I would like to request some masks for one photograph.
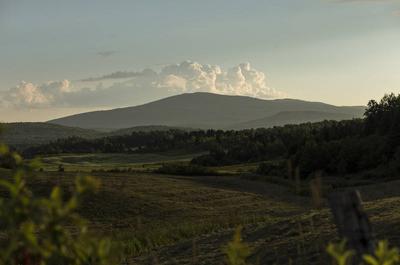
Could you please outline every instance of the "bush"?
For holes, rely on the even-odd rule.
[[[251,250],[249,246],[245,243],[242,240],[241,232],[242,228],[240,225],[236,230],[232,239],[223,250],[225,254],[226,262],[229,265],[246,265],[246,259],[250,256],[251,252]]]
[[[366,254],[362,255],[362,262],[358,264],[362,265],[392,265],[399,264],[400,260],[400,253],[398,248],[394,247],[393,248],[389,247],[388,241],[384,240],[383,241],[379,241],[374,251],[374,253],[370,254]],[[329,244],[327,248],[327,252],[331,257],[333,264],[342,265],[347,265],[352,264],[352,260],[356,253],[355,251],[346,248],[346,241],[344,240],[339,243],[334,244],[334,243]]]
[[[7,146],[3,145],[0,144],[0,168],[13,169],[15,169],[17,166],[17,162],[21,160],[21,158],[16,152],[12,152]]]
[[[54,187],[49,198],[36,198],[26,185],[25,176],[26,169],[21,158],[15,154],[10,154],[6,146],[0,146],[0,157],[13,157],[16,171],[12,181],[0,179],[0,186],[8,195],[4,198],[0,198],[0,264],[15,265],[102,265],[111,264],[108,259],[109,245],[108,241],[91,238],[88,233],[86,223],[77,213],[77,207],[85,194],[97,188],[99,184],[95,179],[89,177],[77,178],[75,191],[68,201],[63,200],[61,187]]]
[[[160,168],[156,170],[156,173],[167,174],[177,175],[196,176],[215,175],[218,173],[208,168],[198,165],[194,165],[190,164],[188,165],[180,164],[169,163],[167,164],[163,164]]]
[[[218,166],[224,164],[222,161],[223,160],[217,160],[216,158],[209,154],[205,155],[203,155],[196,157],[191,160],[191,164],[195,165],[206,166]]]
[[[277,176],[287,176],[288,168],[287,162],[282,160],[280,161],[272,161],[264,162],[259,165],[257,169],[257,173],[262,175]]]

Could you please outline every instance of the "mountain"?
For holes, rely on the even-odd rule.
[[[201,128],[205,129],[212,128],[222,129],[251,121],[254,121],[268,117],[276,116],[274,124],[265,123],[263,127],[270,127],[278,122],[279,117],[279,113],[289,112],[293,113],[298,112],[318,112],[320,116],[319,120],[330,119],[333,114],[342,115],[346,118],[356,118],[361,117],[364,111],[365,107],[360,106],[348,107],[340,107],[318,102],[313,102],[291,99],[264,100],[250,97],[238,96],[231,96],[208,93],[189,93],[166,98],[142,105],[131,107],[121,108],[110,110],[89,112],[65,117],[49,121],[49,123],[67,126],[93,129],[102,128],[118,129],[131,127],[152,125],[197,128]],[[329,114],[324,116],[324,112]],[[308,121],[307,118],[302,121]]]

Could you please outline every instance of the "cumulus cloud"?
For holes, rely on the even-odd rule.
[[[13,87],[6,91],[1,99],[2,104],[8,106],[25,106],[29,107],[46,106],[52,105],[55,101],[56,102],[66,94],[73,92],[70,81],[66,80],[62,80],[64,81],[47,82],[41,85],[36,85],[32,83],[23,81],[19,84]]]
[[[216,65],[201,64],[196,62],[184,61],[185,62],[165,66],[158,72],[148,69],[138,72],[116,72],[94,78],[88,78],[75,82],[71,82],[67,80],[49,82],[39,85],[27,82],[23,82],[3,93],[0,100],[3,106],[26,107],[83,107],[99,106],[103,107],[128,106],[142,103],[161,98],[182,93],[205,92],[232,95],[242,95],[267,99],[283,97],[284,94],[267,86],[266,77],[264,73],[255,69],[247,62],[225,70]],[[122,81],[104,85],[103,81],[118,79]]]
[[[225,71],[218,66],[214,66],[195,62],[186,61],[179,64],[166,66],[162,70],[159,74],[160,78],[158,86],[168,88],[178,92],[207,92],[234,95],[241,95],[265,98],[274,98],[283,96],[283,94],[267,86],[265,74],[251,67],[250,63],[243,63],[236,66]]]

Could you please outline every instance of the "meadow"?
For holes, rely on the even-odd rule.
[[[171,152],[156,153],[134,154],[112,153],[114,154],[100,153],[78,154],[65,154],[44,156],[40,159],[44,162],[42,166],[44,170],[55,171],[61,165],[68,171],[74,171],[89,172],[97,170],[127,169],[130,168],[136,171],[148,171],[157,168],[162,164],[168,162],[188,162],[195,156],[203,153],[192,153],[171,151]]]
[[[272,176],[261,176],[256,174],[257,163],[233,165],[211,168],[219,175],[195,176],[187,176],[159,174],[153,172],[164,163],[189,163],[190,154],[177,154],[172,158],[171,154],[148,154],[144,156],[121,154],[82,154],[78,155],[56,155],[43,157],[42,171],[36,172],[29,180],[29,184],[37,195],[47,195],[52,187],[56,185],[61,186],[67,196],[77,175],[91,174],[101,181],[102,185],[98,193],[86,198],[79,209],[80,214],[90,222],[90,228],[94,236],[110,237],[114,249],[113,254],[119,256],[122,264],[224,264],[223,248],[231,239],[236,226],[243,225],[243,240],[251,246],[252,254],[249,259],[249,264],[326,264],[327,255],[325,251],[326,245],[337,237],[331,214],[324,201],[321,208],[316,207],[309,192],[299,192],[292,180],[280,180]],[[400,181],[376,182],[359,178],[358,182],[342,179],[342,189],[356,186],[361,192],[366,201],[365,206],[376,230],[378,238],[388,238],[394,245],[400,242],[395,232],[400,228],[396,220],[399,216],[400,196]],[[301,190],[308,190],[312,179],[307,179],[300,182]],[[128,167],[138,169],[127,172],[111,172],[116,168]],[[331,188],[330,179],[325,177],[324,190]],[[58,163],[63,163],[66,171],[58,172]],[[2,170],[3,174],[10,175],[10,171]],[[337,182],[338,178],[330,178],[332,183]]]

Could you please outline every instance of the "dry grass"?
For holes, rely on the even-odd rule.
[[[254,251],[250,259],[253,264],[326,264],[324,248],[336,235],[328,209],[313,210],[311,197],[296,195],[292,187],[281,183],[270,183],[267,178],[262,181],[245,179],[238,176],[211,176],[191,177],[160,175],[149,173],[135,173],[98,173],[97,176],[103,183],[101,191],[96,195],[86,199],[80,210],[83,216],[87,218],[96,233],[110,236],[115,244],[127,258],[128,264],[154,264],[154,259],[159,264],[223,264],[223,254],[220,248],[231,239],[235,227],[241,223],[244,227],[243,235]],[[391,182],[358,186],[366,201],[365,205],[379,238],[387,238],[395,244],[400,245],[398,233],[400,226],[400,180]],[[47,193],[52,186],[61,185],[67,193],[77,172],[44,172],[29,181],[37,193]]]

